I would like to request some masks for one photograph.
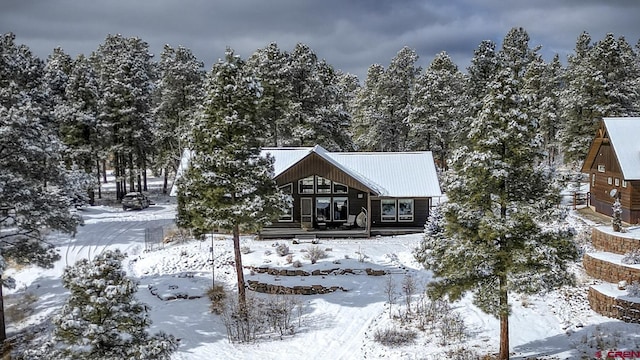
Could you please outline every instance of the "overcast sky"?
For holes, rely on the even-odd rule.
[[[81,53],[88,55],[102,43],[108,34],[121,34],[127,37],[136,36],[146,41],[157,60],[164,44],[188,47],[208,68],[222,56],[227,45],[245,58],[257,49],[275,41],[282,51],[290,51],[298,41],[309,45],[315,53],[337,69],[355,74],[363,81],[368,67],[376,62],[386,67],[402,46],[408,46],[418,51],[420,67],[427,67],[437,53],[445,50],[464,72],[474,51],[482,40],[492,40],[500,44],[505,34],[513,27],[524,27],[530,35],[530,46],[542,45],[544,58],[548,60],[557,52],[565,62],[567,54],[573,51],[577,37],[584,31],[588,31],[594,41],[600,40],[609,32],[625,38],[634,46],[640,37],[640,0],[325,0],[35,0],[0,0],[0,33],[14,32],[18,43],[27,45],[38,56],[45,59],[57,45],[73,57]]]

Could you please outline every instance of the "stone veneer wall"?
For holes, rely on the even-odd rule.
[[[632,323],[640,323],[640,303],[631,302],[611,297],[600,292],[592,287],[589,287],[588,300],[591,308],[595,311],[602,315],[613,318]]]
[[[640,269],[633,268],[619,264],[609,262],[595,258],[586,253],[583,257],[583,265],[586,272],[589,276],[611,283],[617,284],[619,282],[623,280],[630,284],[636,281],[640,282]]]
[[[599,251],[609,252],[622,255],[629,253],[633,250],[640,249],[640,239],[625,238],[622,232],[620,237],[612,234],[603,232],[594,227],[592,230],[592,245]]]

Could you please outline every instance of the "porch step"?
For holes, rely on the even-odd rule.
[[[309,241],[312,243],[316,243],[317,241],[317,236],[314,234],[298,234],[294,237],[294,241],[296,240],[300,242],[305,242]]]

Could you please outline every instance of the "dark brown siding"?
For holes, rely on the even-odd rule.
[[[276,178],[277,184],[285,184],[290,182],[294,182],[294,186],[297,186],[297,180],[314,175],[318,175],[323,177],[346,185],[350,188],[353,188],[365,192],[369,192],[366,186],[360,183],[355,179],[314,153],[304,158],[297,164],[291,167]]]
[[[389,222],[381,222],[381,204],[380,199],[372,199],[371,204],[372,209],[371,210],[372,228],[379,227],[421,227],[425,225],[429,215],[429,210],[430,198],[414,198],[414,222],[401,221]]]

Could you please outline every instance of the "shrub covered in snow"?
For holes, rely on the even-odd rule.
[[[622,222],[621,218],[622,212],[622,207],[619,198],[616,198],[616,199],[612,207],[612,226],[614,231],[619,232],[622,230]]]
[[[630,252],[624,255],[621,261],[623,264],[627,264],[631,265],[636,264],[640,264],[640,249],[636,249],[636,250]]]
[[[276,253],[280,256],[285,256],[289,254],[289,249],[288,245],[284,243],[281,243],[276,246]]]
[[[52,339],[43,345],[26,351],[24,355],[28,358],[49,359],[169,359],[172,352],[176,350],[177,344],[175,337],[162,333],[151,336],[146,332],[151,323],[147,315],[148,307],[136,299],[137,283],[128,277],[122,267],[123,254],[118,251],[106,251],[91,261],[84,259],[65,269],[62,279],[65,287],[70,290],[70,295],[59,314],[53,317],[54,331]]]
[[[626,289],[629,297],[636,297],[640,298],[640,283],[636,281],[635,280],[632,284],[628,285],[627,285]]]
[[[414,342],[415,338],[417,337],[417,333],[412,330],[401,330],[392,328],[388,328],[384,330],[377,329],[374,334],[374,340],[386,346],[399,346],[407,344]]]
[[[312,264],[315,264],[319,259],[326,258],[327,256],[324,250],[322,249],[318,246],[312,246],[308,248],[305,254],[305,258],[311,261]]]

